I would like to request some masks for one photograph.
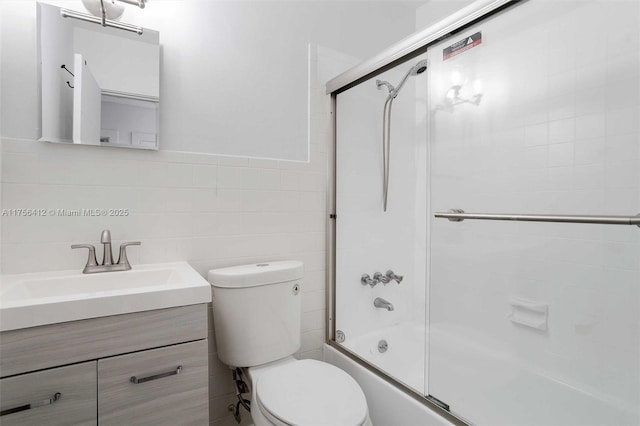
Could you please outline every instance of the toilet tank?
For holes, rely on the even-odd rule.
[[[249,367],[263,364],[289,356],[296,352],[300,347],[301,287],[303,275],[303,263],[298,261],[279,261],[223,268],[208,271],[208,279],[212,287],[214,326],[218,355],[222,362],[232,367]]]

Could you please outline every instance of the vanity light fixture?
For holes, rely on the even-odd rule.
[[[125,9],[121,3],[131,4],[144,9],[148,0],[81,0],[86,9],[94,15],[86,14],[67,9],[60,9],[62,18],[72,18],[100,24],[104,27],[111,27],[128,31],[134,32],[140,35],[144,32],[142,27],[122,23],[112,20],[119,18]]]

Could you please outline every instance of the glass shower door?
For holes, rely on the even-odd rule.
[[[480,220],[448,221],[433,214],[459,208],[468,213],[554,214],[634,216],[640,212],[639,61],[640,3],[621,1],[527,2],[519,4],[433,46],[429,51],[430,169],[430,252],[429,393],[450,406],[452,412],[476,424],[508,425],[597,424],[638,424],[640,420],[640,230],[637,226]],[[452,56],[456,42],[473,45]]]
[[[337,95],[336,200],[336,340],[345,348],[419,393],[426,393],[425,375],[426,339],[425,321],[426,317],[426,160],[426,73],[409,73],[422,58],[415,58]],[[384,166],[383,161],[383,116],[386,101],[389,108],[390,85],[397,90],[404,78],[404,82],[393,101],[390,122],[389,176],[387,210],[383,207]],[[376,85],[376,78],[389,84]],[[389,270],[399,277],[390,279]]]

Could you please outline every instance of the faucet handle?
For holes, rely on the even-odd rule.
[[[382,283],[385,285],[391,281],[391,278],[382,274],[381,272],[375,272],[373,276],[373,278],[374,280]]]
[[[372,288],[380,282],[374,278],[373,280],[368,274],[365,274],[361,276],[361,284],[364,285],[370,285]]]
[[[83,248],[87,248],[88,250],[88,257],[87,262],[85,266],[85,271],[88,267],[93,266],[97,266],[97,262],[95,252],[95,248],[93,245],[89,244],[74,244],[70,246],[73,249]]]
[[[395,280],[399,285],[403,279],[403,276],[401,275],[396,275],[392,270],[388,270],[386,273],[386,278],[387,276],[388,281]]]
[[[126,242],[121,244],[120,247],[119,258],[117,262],[117,264],[122,264],[127,266],[126,270],[131,269],[131,267],[127,257],[126,247],[128,246],[135,245],[141,245],[141,241],[135,241],[131,242]]]

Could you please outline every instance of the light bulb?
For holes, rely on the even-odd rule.
[[[124,10],[124,5],[119,2],[115,0],[103,0],[105,11],[105,15],[106,19],[114,20],[118,18],[123,14]],[[84,7],[92,14],[96,16],[100,17],[102,16],[101,7],[101,0],[82,0]]]

